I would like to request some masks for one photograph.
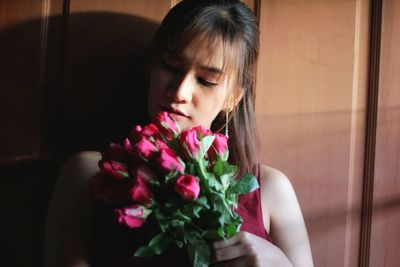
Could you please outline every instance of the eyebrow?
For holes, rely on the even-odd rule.
[[[214,67],[212,67],[201,65],[199,67],[204,70],[211,73],[216,74],[223,74],[223,71],[221,69]]]
[[[204,65],[199,65],[199,68],[205,71],[215,74],[224,74],[224,72],[220,69],[216,67],[212,67]],[[171,56],[177,58],[179,60],[183,60],[187,58],[182,58],[182,56],[178,55],[170,50],[171,49],[166,49],[165,52]]]

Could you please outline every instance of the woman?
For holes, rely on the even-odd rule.
[[[213,266],[313,266],[308,237],[299,205],[292,187],[286,176],[277,170],[258,164],[258,146],[254,114],[254,91],[255,69],[258,52],[259,33],[257,21],[249,9],[238,0],[185,0],[170,10],[156,34],[150,71],[148,113],[152,120],[159,111],[167,111],[184,130],[197,125],[202,125],[216,131],[223,131],[229,135],[230,161],[239,166],[239,176],[247,171],[257,174],[261,188],[247,197],[241,198],[238,212],[242,215],[244,222],[240,232],[228,241],[218,241],[210,245]],[[127,266],[132,254],[123,247],[116,249],[114,245],[130,246],[128,241],[118,240],[118,234],[108,234],[117,239],[113,244],[106,238],[98,242],[102,246],[91,246],[93,225],[97,225],[94,237],[107,236],[111,225],[104,224],[105,219],[95,216],[96,221],[91,221],[93,208],[89,190],[89,180],[98,170],[99,152],[82,152],[68,160],[61,172],[50,207],[47,224],[46,247],[46,261],[49,266],[91,266],[90,252],[97,264],[105,264],[107,256],[113,266]],[[167,255],[160,262],[174,258]]]

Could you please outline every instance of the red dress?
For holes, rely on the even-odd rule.
[[[93,239],[94,241],[92,255],[92,267],[133,267],[140,266],[151,267],[168,265],[176,267],[183,266],[191,266],[184,252],[177,249],[171,249],[159,256],[147,258],[142,258],[134,257],[133,254],[137,247],[146,244],[140,241],[143,240],[139,232],[133,231],[115,223],[115,219],[112,215],[112,210],[98,203],[95,206]],[[241,230],[251,233],[271,242],[271,239],[264,227],[261,204],[260,188],[251,193],[239,196],[238,207],[237,211],[243,219]],[[260,185],[260,178],[257,177],[258,181]]]

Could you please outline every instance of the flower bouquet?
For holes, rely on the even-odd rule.
[[[238,195],[248,193],[258,188],[257,180],[253,175],[247,174],[240,179],[234,179],[238,167],[228,163],[228,151],[227,136],[217,133],[213,133],[208,129],[201,126],[197,126],[182,132],[178,126],[164,111],[157,115],[155,122],[142,127],[137,125],[122,144],[111,143],[103,154],[99,163],[100,171],[92,178],[92,190],[96,198],[111,204],[115,207],[116,221],[130,228],[138,228],[148,224],[148,245],[139,248],[135,251],[134,256],[151,256],[161,254],[171,245],[185,250],[194,267],[208,266],[210,262],[210,252],[207,241],[219,240],[232,237],[239,231],[242,220],[234,210],[238,207]]]

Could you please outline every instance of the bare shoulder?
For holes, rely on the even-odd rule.
[[[67,174],[74,174],[73,176],[83,177],[87,177],[89,178],[97,172],[99,168],[98,163],[101,158],[101,153],[96,151],[84,151],[75,154],[69,158],[67,160],[64,164],[61,170],[60,176]]]
[[[290,183],[288,177],[282,172],[275,168],[266,165],[262,165],[260,169],[261,173],[260,173],[262,181],[265,183],[263,184],[274,185],[286,186],[290,185]]]
[[[63,165],[59,173],[53,192],[52,202],[57,202],[62,199],[67,195],[73,194],[78,197],[77,193],[83,195],[88,195],[90,180],[96,173],[99,170],[98,163],[101,158],[101,153],[94,151],[83,151],[75,154],[67,159]]]
[[[261,182],[261,188],[263,196],[264,197],[271,200],[273,203],[281,201],[285,201],[285,199],[293,197],[294,193],[293,187],[288,177],[282,172],[270,166],[262,165],[260,169],[261,173],[260,172]],[[269,200],[268,203],[272,203]],[[271,206],[273,205],[268,205]]]
[[[272,167],[262,165],[260,169],[260,184],[262,205],[264,224],[268,232],[274,227],[289,218],[284,218],[285,215],[290,213],[282,213],[282,210],[290,211],[291,210],[295,210],[297,214],[300,209],[293,187],[288,177],[282,172]]]

